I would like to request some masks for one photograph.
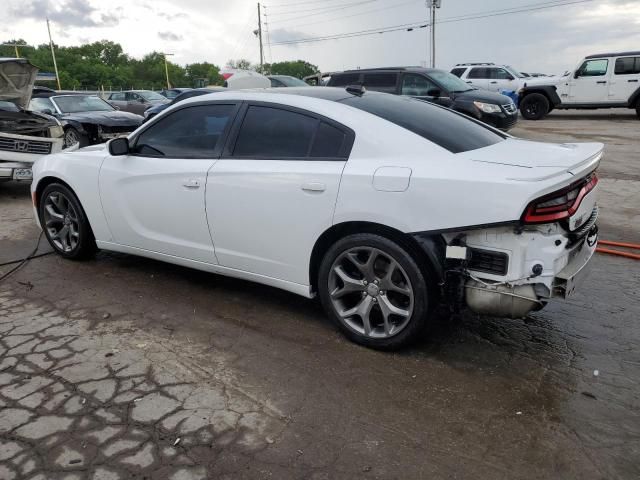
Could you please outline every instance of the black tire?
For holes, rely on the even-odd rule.
[[[69,147],[78,142],[80,148],[87,146],[90,144],[88,136],[79,132],[76,128],[70,126],[65,129],[64,143],[66,147]],[[76,139],[77,141],[73,140],[71,139]]]
[[[60,183],[52,183],[45,188],[40,196],[38,208],[40,223],[43,231],[49,243],[58,254],[67,259],[80,260],[91,258],[95,253],[97,249],[93,233],[83,208],[72,190]],[[64,220],[47,222],[47,218],[52,216],[47,208],[55,207],[53,197],[59,199],[62,194],[62,204],[67,204],[70,213],[63,215]],[[69,235],[78,234],[74,243],[68,235],[66,242],[69,248],[65,248],[59,237],[55,239],[56,229],[60,233],[61,228],[72,223],[75,231]],[[60,215],[61,211],[56,208],[55,213]]]
[[[354,342],[372,348],[386,350],[394,350],[406,346],[420,337],[421,333],[426,326],[431,308],[435,303],[435,285],[426,271],[420,268],[415,258],[408,249],[385,237],[376,234],[362,233],[347,236],[339,240],[331,246],[324,256],[319,269],[318,280],[318,290],[321,303],[327,314],[344,334],[348,338]],[[399,332],[385,338],[373,338],[353,329],[341,318],[333,304],[330,291],[330,275],[335,262],[347,252],[359,248],[373,248],[392,258],[402,269],[407,276],[413,291],[413,307],[409,319]],[[365,292],[355,293],[356,297],[361,293],[365,297]],[[375,311],[375,304],[371,312]],[[385,296],[385,291],[380,293]],[[381,305],[376,305],[379,310]]]
[[[524,98],[520,103],[520,111],[523,117],[528,120],[537,120],[541,119],[549,113],[550,109],[549,101],[544,95],[537,93],[530,93],[524,97]]]

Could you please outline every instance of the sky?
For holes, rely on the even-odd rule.
[[[1,0],[3,17],[0,27],[0,42],[23,37],[31,46],[48,42],[45,18],[50,18],[54,42],[68,46],[105,39],[120,43],[129,55],[140,57],[154,50],[173,53],[172,61],[181,64],[206,61],[223,66],[230,59],[246,58],[257,64],[259,60],[259,42],[253,32],[258,26],[257,2],[252,0]],[[447,70],[459,62],[491,62],[511,65],[522,71],[557,74],[573,68],[584,55],[613,51],[640,50],[640,0],[442,0],[442,6],[436,13],[436,66]],[[423,0],[267,0],[262,4],[265,62],[301,59],[311,62],[324,71],[386,66],[425,65],[428,60],[429,28],[423,28],[316,42],[274,45],[283,41],[320,37],[401,25],[425,23],[429,16]],[[496,15],[519,9],[531,9],[525,12]],[[460,16],[484,17],[464,20]]]

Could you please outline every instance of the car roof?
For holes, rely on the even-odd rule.
[[[445,71],[441,69],[428,68],[417,66],[402,66],[400,67],[386,67],[372,68],[351,70],[347,70],[340,72],[336,72],[332,73],[332,76],[337,76],[343,74],[368,73],[380,73],[413,72],[419,72],[426,73],[438,71]]]
[[[586,56],[585,59],[599,58],[606,57],[632,56],[640,55],[640,51],[629,51],[625,52],[611,53],[595,54]]]

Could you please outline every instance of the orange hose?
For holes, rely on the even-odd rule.
[[[598,244],[604,245],[615,246],[633,249],[636,249],[640,250],[640,245],[638,244],[627,243],[621,242],[602,240],[598,240]]]
[[[640,254],[635,254],[621,251],[617,250],[598,247],[596,249],[597,252],[608,254],[620,256],[633,259],[640,260]]]

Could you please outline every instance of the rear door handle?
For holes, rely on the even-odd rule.
[[[466,81],[466,83],[470,84],[474,83],[471,81]]]
[[[604,81],[598,81],[595,83],[600,84],[605,84],[608,82]]]
[[[496,81],[492,81],[489,83],[493,84],[497,84],[498,82]]]
[[[183,181],[183,186],[189,189],[198,189],[200,186],[200,182],[196,179],[187,179]]]
[[[631,83],[632,82],[636,83],[639,81],[636,79],[630,79],[627,81]]]
[[[326,185],[322,183],[316,182],[310,182],[302,185],[301,188],[303,191],[314,192],[322,192],[326,190]]]

